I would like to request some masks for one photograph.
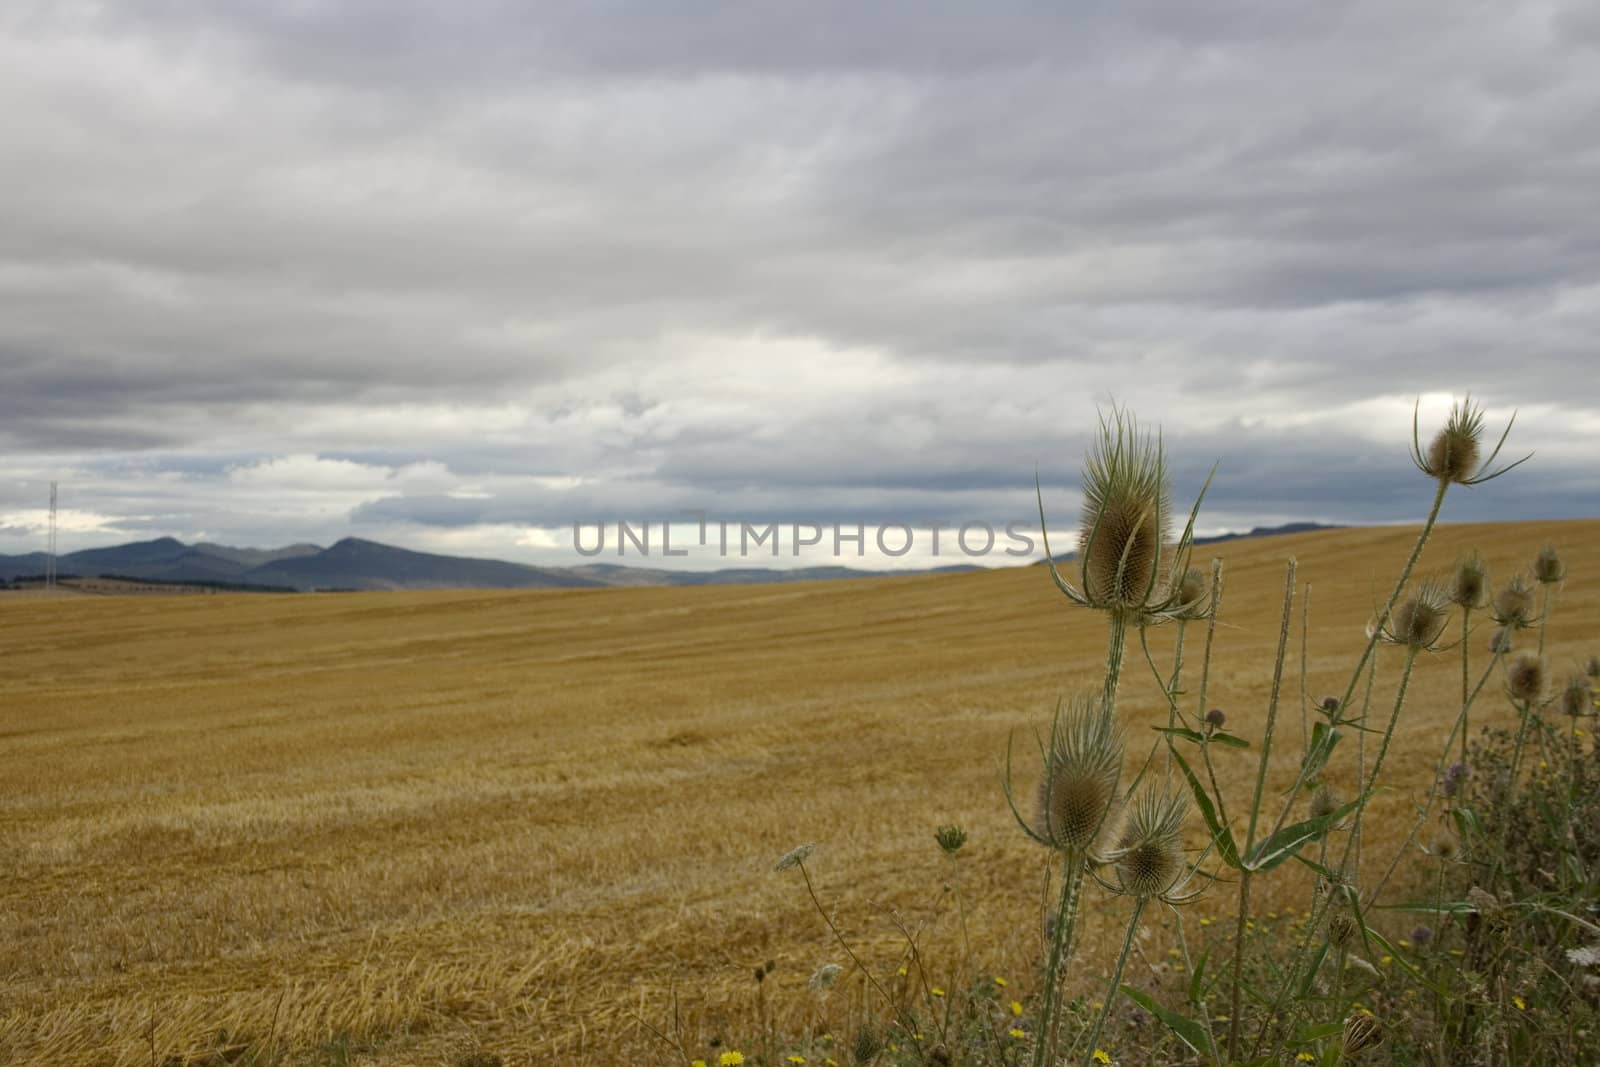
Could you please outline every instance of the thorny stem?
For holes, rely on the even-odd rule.
[[[1138,898],[1129,921],[1123,944],[1104,1000],[1089,1033],[1086,1048],[1086,1055],[1092,1057],[1105,1022],[1112,1008],[1138,928],[1139,921],[1146,903],[1145,898]]]
[[[1358,819],[1346,846],[1345,852],[1341,859],[1341,873],[1348,873],[1351,869],[1350,862],[1353,852],[1355,879],[1358,884],[1361,858],[1361,825]],[[1374,659],[1369,665],[1360,718],[1364,727],[1370,713],[1372,697],[1375,681],[1377,663]],[[1357,758],[1358,756],[1357,779],[1358,785],[1365,781],[1367,731],[1363,729],[1358,732]]]
[[[1475,687],[1470,690],[1456,722],[1447,738],[1435,767],[1434,779],[1429,796],[1413,825],[1405,842],[1395,854],[1383,876],[1367,894],[1368,906],[1375,901],[1397,868],[1402,857],[1410,847],[1439,797],[1445,764],[1458,731],[1464,734],[1469,710],[1502,657],[1503,653],[1496,653]]]
[[[1255,837],[1276,722],[1283,670],[1292,618],[1292,606],[1295,590],[1296,559],[1291,558],[1288,562],[1279,639],[1270,694],[1268,711],[1246,839],[1246,856],[1252,851],[1256,842]],[[1291,795],[1277,821],[1273,833],[1282,827],[1294,799]]]
[[[1109,634],[1105,681],[1103,693],[1103,713],[1109,717],[1114,711],[1124,656],[1128,618],[1119,611],[1112,611],[1110,615]]]
[[[1079,892],[1086,865],[1083,857],[1069,853],[1064,864],[1061,893],[1055,917],[1055,925],[1047,964],[1039,1030],[1039,1039],[1034,1045],[1033,1067],[1043,1067],[1054,1062],[1054,1053],[1059,1025],[1059,984],[1063,962],[1070,958],[1071,944],[1079,900]]]
[[[1310,620],[1310,608],[1311,586],[1308,582],[1305,588],[1302,600],[1302,624],[1299,671],[1301,687],[1302,751],[1303,762],[1309,751],[1311,733],[1308,708],[1309,700],[1307,671],[1308,657],[1308,639]]]
[[[1468,714],[1471,698],[1469,689],[1470,627],[1471,604],[1463,605],[1461,645],[1462,653],[1462,704],[1460,749],[1462,763],[1468,759],[1468,737],[1469,733]]]
[[[1363,795],[1369,795],[1378,779],[1405,700],[1413,667],[1419,651],[1416,647],[1408,647],[1390,719],[1370,774],[1360,779],[1360,789]],[[1346,851],[1346,860],[1349,856],[1350,846],[1358,848],[1364,814],[1367,806],[1364,802],[1356,811],[1352,842]],[[1359,854],[1353,883],[1359,885]]]
[[[1221,559],[1213,559],[1211,593],[1208,608],[1206,638],[1202,666],[1201,679],[1198,692],[1197,719],[1203,719],[1206,712],[1206,702],[1215,629],[1220,607],[1222,588],[1223,565]]]
[[[1252,872],[1247,868],[1240,873],[1239,903],[1236,924],[1228,1039],[1228,1059],[1233,1060],[1238,1058],[1242,1003],[1242,971],[1246,925],[1249,907],[1249,891]]]
[[[1187,620],[1179,619],[1175,639],[1173,671],[1166,687],[1169,706],[1169,729],[1177,727],[1177,707],[1176,700],[1182,675],[1185,632]],[[1170,784],[1172,773],[1172,753],[1169,745],[1166,762],[1166,782]]]
[[[1387,602],[1378,617],[1361,657],[1358,662],[1340,702],[1340,708],[1347,708],[1359,681],[1361,672],[1369,660],[1394,608],[1404,589],[1438,518],[1449,484],[1448,480],[1441,478],[1428,516],[1410,555],[1399,576]]]
[[[1191,1003],[1200,1009],[1198,1018],[1206,1034],[1209,1054],[1213,1060],[1220,1059],[1217,1048],[1209,1011],[1205,1009],[1204,988],[1197,989],[1199,997]],[[1194,974],[1194,965],[1187,943],[1182,915],[1178,909],[1168,905],[1174,916],[1178,942],[1186,973]]]

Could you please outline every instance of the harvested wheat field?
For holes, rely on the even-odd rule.
[[[796,585],[536,592],[28,600],[0,601],[0,826],[6,858],[0,904],[0,1062],[66,1064],[218,1063],[247,1051],[274,1062],[445,1064],[478,1047],[516,1063],[682,1063],[651,1029],[677,1033],[692,1050],[754,1034],[758,992],[784,1028],[828,1027],[863,1001],[853,977],[824,1002],[805,990],[818,965],[843,959],[795,872],[772,867],[795,844],[818,843],[807,867],[839,928],[878,973],[891,977],[907,951],[894,919],[920,931],[925,965],[948,985],[999,975],[1021,996],[1038,986],[1043,853],[1016,828],[1000,790],[1007,734],[1045,724],[1058,697],[1099,683],[1106,633],[1101,616],[1069,605],[1038,566],[996,572]],[[1301,698],[1340,689],[1416,532],[1413,528],[1345,529],[1200,547],[1195,560],[1224,559],[1226,581],[1208,704],[1226,709],[1229,729],[1253,741],[1262,729],[1288,556],[1311,589],[1308,678],[1288,664],[1277,785],[1286,788],[1300,753]],[[1441,526],[1418,573],[1435,573],[1476,547],[1498,583],[1550,541],[1568,561],[1545,646],[1557,675],[1600,646],[1600,521]],[[1420,661],[1393,754],[1395,775],[1368,815],[1367,870],[1381,871],[1405,841],[1414,789],[1427,786],[1460,686],[1460,659],[1449,651]],[[1133,760],[1167,718],[1159,687],[1136,651],[1128,660],[1121,703]],[[1122,920],[1090,916],[1076,980],[1101,982]],[[1161,982],[1168,942],[1154,919],[1134,980]],[[971,838],[955,861],[940,854],[933,831],[958,822]],[[1388,693],[1399,652],[1379,649],[1378,693]],[[1330,778],[1353,777],[1354,749],[1340,749]],[[1264,908],[1301,877],[1263,881]],[[1016,772],[1025,797],[1037,776],[1037,752]],[[1171,627],[1151,642],[1158,662],[1170,665]],[[1224,788],[1249,790],[1249,753]],[[1090,911],[1125,913],[1124,902],[1094,894]],[[758,990],[752,969],[770,958],[777,966]],[[1510,720],[1503,701],[1488,700],[1482,716]]]

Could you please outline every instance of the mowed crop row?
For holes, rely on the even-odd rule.
[[[816,889],[865,958],[890,975],[905,949],[894,919],[922,929],[928,962],[955,981],[997,973],[1023,992],[1036,984],[1043,854],[1014,827],[1000,788],[1008,732],[1016,731],[1023,797],[1038,775],[1030,728],[1045,725],[1059,696],[1100,683],[1104,620],[1068,605],[1038,566],[996,572],[791,585],[550,591],[0,601],[0,1063],[141,1064],[266,1044],[293,1061],[348,1038],[374,1063],[436,1063],[474,1042],[523,1063],[671,1063],[653,1028],[681,1030],[696,1045],[754,1029],[752,967],[770,957],[778,966],[761,991],[782,1018],[825,1026],[830,1008],[804,992],[813,968],[842,958],[794,874],[771,869],[789,847],[814,840]],[[1288,555],[1311,590],[1307,691],[1314,701],[1345,681],[1415,529],[1336,530],[1200,547],[1195,559],[1223,558],[1226,574],[1209,703],[1227,710],[1229,729],[1254,741],[1262,728]],[[1568,563],[1545,648],[1558,678],[1600,646],[1600,521],[1441,526],[1422,561],[1429,574],[1476,547],[1497,585],[1550,541]],[[1425,788],[1459,697],[1460,661],[1450,652],[1420,662],[1392,754],[1396,782]],[[1142,758],[1167,710],[1138,648],[1130,653],[1121,704],[1132,753]],[[1410,828],[1411,795],[1402,787],[1380,794],[1368,816],[1366,865],[1381,871]],[[1275,777],[1286,788],[1300,753],[1299,605]],[[1117,923],[1090,924],[1079,980],[1101,973]],[[958,862],[939,855],[932,830],[955,821],[972,835]],[[1354,745],[1339,750],[1329,780],[1353,782]],[[1156,662],[1170,667],[1171,627],[1151,632]],[[1146,967],[1158,967],[1167,942],[1153,919]],[[970,954],[962,942],[946,885],[964,901]],[[1392,683],[1397,652],[1381,652],[1377,691]],[[1224,787],[1247,790],[1251,753]],[[1490,700],[1481,717],[1507,723],[1504,701]],[[1483,663],[1487,624],[1471,637]]]

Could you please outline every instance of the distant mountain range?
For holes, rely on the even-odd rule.
[[[694,572],[598,563],[567,567],[540,567],[503,561],[422,553],[357,538],[346,538],[326,548],[309,543],[268,550],[232,547],[206,543],[186,544],[168,536],[154,540],[78,551],[57,558],[57,573],[63,576],[128,578],[145,581],[300,591],[471,588],[590,588],[622,586],[740,584],[885,576],[906,571],[872,571],[839,566],[818,566],[789,569],[746,567]],[[0,580],[7,581],[44,575],[47,555],[37,552],[0,557]],[[1311,522],[1203,539],[1213,541],[1326,528]],[[958,563],[917,573],[963,572],[980,568]]]

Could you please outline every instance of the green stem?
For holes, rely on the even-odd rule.
[[[1064,963],[1070,959],[1071,944],[1079,900],[1079,892],[1086,865],[1082,857],[1070,854],[1066,858],[1062,875],[1062,887],[1055,918],[1055,927],[1047,963],[1039,1028],[1039,1039],[1034,1045],[1033,1067],[1043,1067],[1054,1062],[1054,1054],[1059,1024],[1059,987]]]
[[[1122,947],[1105,998],[1089,1033],[1086,1049],[1086,1055],[1091,1063],[1097,1043],[1118,992],[1125,967],[1137,930],[1139,921],[1146,902],[1144,898],[1138,898],[1135,904],[1134,910],[1130,918]]]
[[[1470,623],[1471,605],[1463,606],[1461,646],[1462,652],[1462,713],[1460,746],[1461,760],[1464,764],[1468,757],[1468,736],[1469,732],[1468,711],[1471,702],[1469,669],[1470,649]]]
[[[1409,681],[1419,649],[1408,646],[1391,716],[1370,774],[1364,777],[1360,782],[1361,795],[1369,797],[1378,779],[1389,748],[1408,689]],[[1357,808],[1352,838],[1353,846],[1358,848],[1367,802]],[[1359,854],[1357,856],[1354,883],[1360,885]],[[1351,847],[1347,846],[1346,859],[1348,859]]]
[[[1240,875],[1238,911],[1236,925],[1230,1005],[1228,1044],[1228,1059],[1234,1060],[1238,1059],[1242,1004],[1242,986],[1244,954],[1244,941],[1249,910],[1249,891],[1252,872],[1245,868]]]
[[[1104,714],[1110,716],[1114,712],[1124,657],[1128,621],[1126,616],[1118,611],[1112,611],[1110,615],[1109,628],[1109,637],[1102,706]]]
[[[1379,616],[1340,702],[1341,710],[1347,708],[1360,678],[1361,672],[1372,655],[1380,634],[1386,627],[1390,614],[1398,601],[1405,587],[1437,520],[1450,482],[1441,478],[1428,516],[1409,557],[1400,574],[1387,602]]]
[[[1177,698],[1183,665],[1184,641],[1187,620],[1179,619],[1175,638],[1174,663],[1172,674],[1166,686],[1169,706],[1169,730],[1177,726]],[[1173,765],[1172,752],[1169,744],[1166,761],[1166,783],[1170,785]]]
[[[1269,701],[1267,720],[1264,732],[1253,799],[1250,811],[1246,841],[1246,857],[1253,849],[1278,710],[1282,676],[1292,618],[1292,607],[1295,590],[1296,559],[1288,560],[1280,631]],[[1281,827],[1294,800],[1291,795],[1279,817],[1274,832]]]

